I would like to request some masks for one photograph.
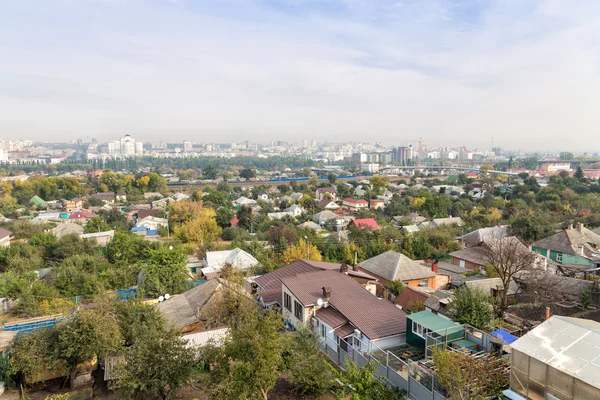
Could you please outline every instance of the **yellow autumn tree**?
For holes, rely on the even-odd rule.
[[[297,260],[303,260],[322,261],[322,255],[316,246],[311,244],[301,238],[298,243],[294,245],[289,246],[284,252],[281,257],[282,261],[286,264],[290,263]]]
[[[216,215],[215,211],[211,208],[200,208],[191,218],[182,224],[174,227],[173,230],[174,235],[180,240],[185,243],[195,243],[203,251],[210,249],[222,230],[217,224],[215,217]]]

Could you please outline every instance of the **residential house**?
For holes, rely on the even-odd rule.
[[[282,314],[287,323],[294,328],[310,325],[324,342],[328,343],[332,349],[336,349],[339,342],[343,349],[353,342],[355,347],[369,352],[374,344],[383,349],[397,346],[406,343],[406,314],[387,300],[381,300],[374,296],[348,275],[334,271],[317,271],[289,277],[282,278]]]
[[[432,221],[434,227],[439,227],[445,225],[451,225],[455,224],[459,226],[464,226],[464,221],[459,217],[451,217],[447,218],[434,218]]]
[[[258,300],[266,307],[270,307],[275,304],[281,306],[282,292],[282,278],[289,277],[307,273],[326,270],[339,272],[349,276],[357,282],[368,291],[374,295],[376,291],[377,278],[371,275],[344,264],[321,262],[306,260],[298,260],[255,279]]]
[[[123,202],[127,201],[127,196],[125,192],[121,191],[117,193],[116,194],[115,198],[117,202]]]
[[[297,204],[293,204],[293,205],[284,210],[284,211],[288,213],[295,218],[301,216],[306,210],[302,207]]]
[[[157,230],[160,228],[166,228],[168,225],[168,219],[164,218],[155,217],[151,215],[146,217],[138,220],[135,227],[143,227],[147,230]]]
[[[523,271],[515,275],[514,279],[522,288],[536,291],[540,297],[547,298],[553,298],[559,301],[579,302],[581,297],[581,292],[589,290],[592,294],[591,299],[593,305],[600,306],[600,296],[593,294],[593,282],[589,280],[580,279],[556,274],[551,272],[540,270],[533,270],[529,271]]]
[[[165,209],[172,200],[173,199],[167,198],[160,198],[162,199],[154,200],[151,204],[153,209]]]
[[[268,201],[269,201],[269,197],[267,193],[263,192],[262,192],[258,194],[257,199],[257,200]]]
[[[523,251],[523,252],[530,250],[525,246],[514,236],[504,237],[483,242],[478,245],[473,247],[469,247],[450,253],[452,264],[465,268],[473,270],[483,271],[488,263],[490,248],[496,245],[501,241],[518,241],[518,243],[514,250]]]
[[[402,291],[399,296],[396,296],[394,300],[395,304],[405,311],[410,312],[415,310],[419,308],[424,309],[424,302],[432,295],[433,291],[431,288],[423,287],[416,287],[406,286]]]
[[[354,195],[357,197],[361,197],[365,195],[366,194],[366,190],[363,187],[363,185],[358,185],[354,190]]]
[[[362,199],[347,198],[342,201],[342,206],[352,211],[356,212],[368,208],[368,203],[366,200]]]
[[[12,238],[12,232],[3,228],[0,228],[0,246],[4,247],[8,247],[10,246],[10,242]]]
[[[161,193],[157,192],[147,192],[143,194],[144,199],[152,199],[154,198],[158,199],[162,199],[164,197]]]
[[[70,200],[65,200],[64,203],[64,207],[65,211],[70,212],[83,208],[83,199],[77,197]]]
[[[63,223],[57,225],[52,231],[57,238],[59,239],[66,235],[71,235],[73,234],[79,237],[83,236],[84,229],[82,225],[77,223]]]
[[[587,228],[579,222],[574,229],[572,225],[558,233],[538,241],[531,245],[531,250],[555,262],[561,266],[584,270],[593,269],[600,267],[600,235]]]
[[[497,277],[493,278],[488,278],[480,276],[470,276],[462,278],[460,281],[452,281],[452,287],[458,288],[463,287],[472,290],[479,290],[485,295],[493,297],[497,297],[502,289],[503,291],[503,284],[501,279]],[[509,283],[509,287],[506,296],[511,297],[515,295],[520,291],[517,283],[514,280]]]
[[[97,232],[80,235],[84,239],[89,239],[94,241],[98,247],[106,247],[111,240],[114,236],[115,230],[109,230],[111,231]]]
[[[511,344],[510,388],[503,393],[506,398],[513,400],[520,399],[600,399],[600,323],[592,320],[559,316],[553,316]]]
[[[68,219],[70,220],[68,221],[79,221],[85,224],[89,219],[97,217],[97,215],[90,213],[82,211],[78,211],[70,214]]]
[[[303,193],[295,192],[289,196],[291,200],[297,202],[303,197]]]
[[[191,196],[184,193],[178,192],[174,194],[171,197],[177,202],[191,199]]]
[[[207,252],[204,261],[204,268],[201,269],[203,275],[208,277],[219,273],[224,265],[230,265],[234,268],[247,271],[260,265],[260,263],[250,254],[245,251],[238,248],[232,250],[216,251],[211,251]]]
[[[102,192],[98,193],[92,194],[86,197],[88,198],[92,198],[101,200],[107,203],[113,203],[115,200],[115,194],[112,192]]]
[[[382,229],[382,227],[378,225],[375,219],[373,218],[365,218],[361,219],[356,219],[352,220],[352,225],[359,229],[365,229],[377,231]]]
[[[358,264],[359,269],[372,275],[379,279],[382,284],[392,281],[400,281],[406,286],[425,286],[436,290],[436,273],[404,255],[389,249],[388,251],[366,260]]]
[[[327,210],[316,213],[313,217],[313,220],[320,225],[325,225],[328,221],[335,220],[338,216],[334,212]]]
[[[336,195],[337,193],[336,188],[332,187],[328,187],[324,188],[317,188],[316,191],[316,200],[319,201],[326,199],[334,200],[336,199]]]
[[[161,213],[161,210],[157,209],[138,209],[136,215],[137,213],[137,220],[141,220],[149,216],[151,216],[155,217]]]
[[[382,199],[371,199],[369,202],[369,208],[375,210],[383,210],[385,206],[385,201]]]
[[[183,332],[188,332],[201,329],[209,329],[223,324],[219,317],[219,308],[223,299],[224,290],[234,290],[244,295],[249,295],[242,287],[224,279],[217,278],[210,280],[184,292],[173,296],[164,296],[165,300],[155,305],[164,315],[167,320]]]
[[[468,233],[459,238],[459,242],[461,243],[463,248],[472,247],[501,238],[510,236],[509,228],[505,225],[506,226],[497,226],[485,228],[478,229],[474,231]]]
[[[409,234],[413,234],[420,231],[420,230],[419,226],[412,224],[414,225],[411,225],[403,226],[402,229]]]
[[[425,351],[426,345],[426,338],[429,333],[444,342],[449,342],[455,340],[461,340],[464,336],[464,327],[457,323],[444,318],[429,311],[423,311],[407,315],[407,325],[406,342],[418,349]]]
[[[439,289],[434,291],[432,295],[425,300],[423,304],[426,310],[430,311],[435,314],[439,315],[444,318],[447,318],[448,310],[453,296],[452,291]]]
[[[321,226],[312,221],[308,221],[297,225],[296,224],[297,228],[306,228],[311,229],[317,232],[320,232],[325,231]]]
[[[316,204],[317,208],[328,210],[336,210],[340,208],[340,207],[335,201],[328,199],[323,199]]]

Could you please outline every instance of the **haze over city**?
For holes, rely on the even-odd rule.
[[[168,1],[53,1],[35,2],[18,0],[0,3],[0,60],[0,130],[2,138],[63,141],[86,137],[115,140],[129,133],[143,140],[242,141],[284,140],[377,141],[390,144],[422,137],[431,145],[489,147],[492,136],[500,147],[530,151],[595,151],[588,143],[598,137],[599,43],[600,3],[596,1],[428,1],[424,2],[350,1],[239,1],[205,2],[178,0]]]

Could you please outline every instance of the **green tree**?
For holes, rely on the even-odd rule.
[[[573,160],[574,158],[574,157],[573,153],[569,152],[560,152],[559,157],[560,160]]]
[[[229,334],[221,347],[209,346],[201,351],[214,367],[211,373],[211,386],[213,397],[218,400],[241,399],[262,399],[267,400],[269,392],[274,386],[283,364],[283,352],[286,347],[287,337],[280,332],[284,326],[280,315],[273,311],[265,312],[255,307],[246,307],[243,313],[237,313],[229,325],[230,329]]]
[[[218,170],[212,165],[207,165],[202,171],[203,177],[207,179],[213,180],[217,178],[218,174]]]
[[[400,392],[393,389],[387,386],[375,376],[376,366],[374,361],[369,361],[369,363],[359,368],[354,362],[348,359],[344,365],[345,371],[339,371],[330,365],[327,364],[334,373],[337,378],[342,384],[338,387],[337,394],[338,398],[349,398],[352,400],[399,400],[403,398]]]
[[[90,233],[103,232],[110,231],[112,228],[105,222],[104,218],[100,217],[96,217],[89,220],[88,220],[84,227],[84,233]]]
[[[147,329],[136,337],[134,345],[125,349],[125,363],[117,368],[115,384],[122,391],[133,398],[158,398],[166,400],[179,388],[187,384],[194,370],[194,363],[195,352],[188,347],[186,340],[182,338],[177,330]]]
[[[140,257],[143,260],[145,254],[148,247],[148,242],[144,241],[142,237],[126,232],[116,232],[113,238],[107,246],[107,250],[106,254],[110,263],[122,266],[132,265],[140,262]]]
[[[491,324],[493,312],[491,298],[483,293],[480,289],[470,289],[465,287],[454,290],[453,298],[449,308],[449,316],[454,320],[460,323],[464,323],[469,324],[479,329],[487,329]]]
[[[239,174],[240,177],[243,178],[248,179],[255,178],[256,176],[256,172],[254,169],[250,168],[246,168],[242,170],[241,170]]]
[[[337,176],[335,174],[331,173],[329,174],[328,174],[327,178],[330,184],[333,186],[335,185],[337,180]]]
[[[60,358],[66,362],[70,372],[70,384],[73,385],[77,366],[82,363],[90,360],[95,356],[102,357],[113,351],[119,350],[123,342],[122,336],[119,328],[117,316],[102,308],[85,308],[75,314],[73,318],[62,323],[57,327],[58,333],[58,346]]]
[[[585,177],[585,175],[581,167],[582,166],[578,166],[576,172],[574,173],[574,177],[580,181],[582,181]]]
[[[171,246],[168,247],[163,245],[156,249],[149,249],[146,261],[146,266],[142,269],[144,276],[140,288],[144,294],[155,297],[166,294],[176,294],[184,291],[184,284],[187,280],[186,257],[180,246],[175,247]]]
[[[295,387],[296,391],[303,395],[319,395],[325,392],[331,385],[333,379],[333,375],[330,369],[325,366],[327,362],[323,353],[320,348],[317,337],[310,331],[303,327],[295,332],[289,348],[289,366],[291,382]]]
[[[388,281],[384,286],[384,288],[388,290],[395,296],[399,296],[402,292],[404,288],[404,286],[401,281],[397,280],[393,280],[395,281]]]

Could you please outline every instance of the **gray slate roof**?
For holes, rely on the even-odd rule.
[[[389,250],[379,255],[364,261],[358,265],[365,270],[383,278],[389,281],[397,280],[404,281],[419,279],[426,279],[437,275],[429,269],[420,265],[420,264],[404,255],[393,250]]]
[[[424,306],[434,311],[443,313],[443,309],[441,306],[440,300],[445,301],[449,304],[449,301],[453,296],[451,291],[443,290],[436,290],[431,296],[426,299],[423,303]]]
[[[558,233],[540,240],[532,244],[532,246],[539,247],[544,249],[557,251],[562,253],[587,257],[591,257],[593,253],[599,252],[593,246],[600,247],[600,235],[582,226],[581,227],[565,229]]]
[[[492,239],[510,236],[508,226],[493,226],[495,227],[483,228],[479,229],[466,234],[462,236],[462,240],[474,246],[479,244],[483,242],[487,242]]]

